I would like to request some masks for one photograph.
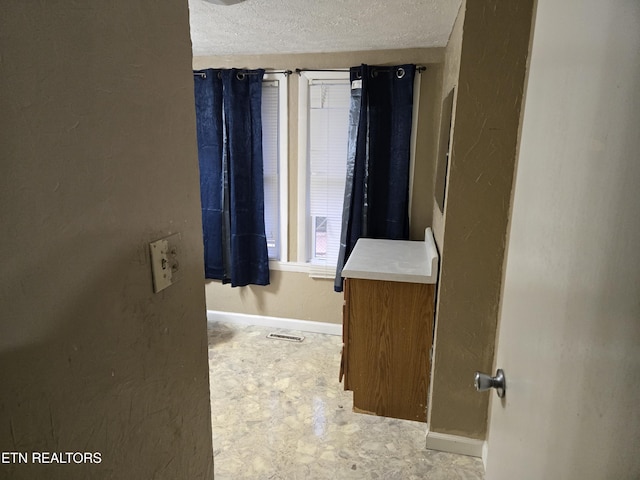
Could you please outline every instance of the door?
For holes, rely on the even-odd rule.
[[[496,366],[505,370],[507,390],[502,401],[492,394],[486,478],[490,480],[563,479],[640,479],[640,250],[640,4],[637,0],[538,0],[525,103],[502,298]]]

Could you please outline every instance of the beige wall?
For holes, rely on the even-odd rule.
[[[442,103],[451,90],[458,85],[458,81],[460,66],[460,59],[462,46],[463,28],[466,6],[466,0],[463,0],[446,47],[444,64],[442,68],[443,72],[441,78],[442,85],[438,108],[440,113],[438,120],[442,119]],[[432,215],[432,228],[435,240],[439,250],[442,251],[444,236],[444,220],[446,211],[442,212],[434,200]],[[438,123],[438,131],[449,128],[453,131],[455,127],[455,96],[454,96],[451,122],[451,126]],[[438,146],[438,158],[441,158],[441,154],[440,149],[447,149],[446,145],[442,144]],[[441,135],[437,137],[440,139]]]
[[[433,166],[437,145],[437,130],[440,111],[441,83],[441,66],[444,56],[443,48],[355,52],[241,56],[195,57],[192,64],[195,69],[218,67],[289,69],[304,68],[345,68],[363,63],[381,65],[413,63],[429,67],[421,76],[420,99],[417,129],[416,150],[411,217],[411,239],[423,240],[425,228],[431,225],[433,206]],[[265,288],[243,288],[233,289],[216,281],[206,282],[207,304],[208,309],[341,323],[342,296],[333,292],[333,281],[308,278],[304,273],[286,272],[273,272],[272,285]],[[297,248],[298,130],[298,75],[290,76],[289,94],[289,259],[295,261],[297,257]],[[298,302],[298,298],[318,298],[314,301]]]
[[[432,387],[430,427],[432,431],[483,439],[486,434],[489,395],[476,393],[473,386],[473,375],[476,370],[490,372],[492,368],[507,223],[512,187],[518,129],[532,14],[532,0],[512,4],[494,0],[486,2],[466,2],[460,42],[458,23],[448,53],[443,93],[448,92],[449,84],[456,84],[457,52],[460,47],[459,68],[447,196],[444,222],[437,227],[441,257],[441,264],[436,325],[436,344]]]
[[[187,0],[158,2],[118,0],[110,2],[2,2],[0,11],[0,132],[1,158],[0,193],[1,245],[4,255],[0,276],[0,451],[101,452],[100,465],[0,465],[0,478],[35,479],[213,478],[208,378],[206,326],[202,276],[202,246]],[[181,281],[159,294],[153,294],[147,243],[173,232],[182,233]]]
[[[241,288],[235,288],[212,281],[208,282],[206,287],[207,305],[209,309],[230,312],[325,322],[329,323],[342,324],[342,294],[335,293],[333,289],[333,280],[311,278],[307,273],[293,272],[287,272],[272,270],[270,274],[270,285],[265,287],[252,285]]]

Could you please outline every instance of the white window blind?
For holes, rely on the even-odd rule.
[[[307,225],[310,266],[310,275],[322,277],[334,277],[339,250],[345,185],[348,142],[348,128],[350,97],[350,85],[348,80],[312,80],[309,84],[308,109],[308,159],[307,170],[308,212]]]
[[[267,239],[268,253],[270,259],[279,259],[281,246],[279,213],[280,209],[279,156],[279,127],[280,123],[279,98],[279,83],[276,79],[272,81],[263,81],[262,88],[262,132],[263,154],[265,231]]]

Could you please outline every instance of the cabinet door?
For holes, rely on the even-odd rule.
[[[432,343],[434,290],[434,285],[357,279],[350,279],[347,305],[348,317],[346,360],[349,389],[354,392],[354,410],[366,413],[425,422],[426,415],[430,368],[429,352]]]

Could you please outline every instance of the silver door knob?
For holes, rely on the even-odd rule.
[[[498,397],[502,398],[505,396],[506,386],[506,382],[503,370],[502,369],[498,369],[495,377],[479,372],[475,373],[474,381],[475,387],[477,391],[485,391],[491,388],[495,388],[497,393]]]

